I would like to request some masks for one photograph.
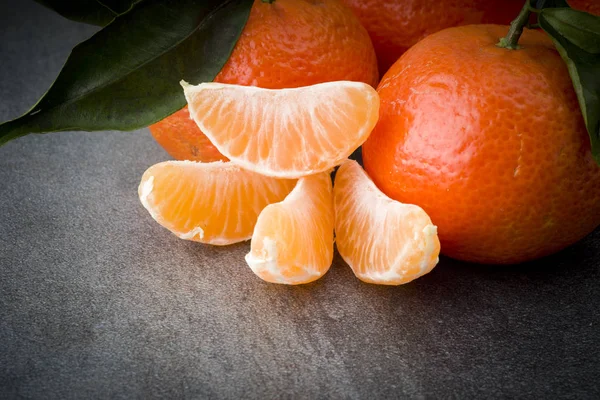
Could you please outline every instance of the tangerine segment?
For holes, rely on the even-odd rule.
[[[431,271],[437,263],[440,250],[440,244],[437,234],[437,229],[423,209],[415,205],[405,204],[392,200],[380,191],[356,161],[348,160],[341,165],[336,174],[334,190],[336,244],[340,254],[359,279],[369,283],[395,285],[407,283]]]
[[[259,214],[267,204],[280,201],[293,189],[296,181],[265,177],[243,169],[228,162],[201,163],[192,161],[167,161],[152,166],[143,175],[138,191],[140,201],[158,223],[180,238],[215,245],[226,245],[250,239]]]
[[[233,162],[249,170],[273,177],[296,178],[328,170],[340,163],[365,141],[377,122],[379,110],[379,98],[377,92],[370,86],[364,83],[345,81],[337,81],[290,89],[270,89],[215,83],[203,83],[195,87],[182,82],[189,107],[190,115],[219,151]]]
[[[332,185],[329,173],[325,172],[300,179],[294,189],[282,202],[269,205],[260,213],[251,241],[251,250],[246,256],[246,261],[254,273],[267,282],[287,284],[300,284],[314,281],[326,273],[330,267],[333,259],[333,243],[334,219]]]

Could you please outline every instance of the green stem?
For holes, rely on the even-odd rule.
[[[276,0],[260,0],[264,3],[268,3],[271,4]]]
[[[523,32],[523,28],[528,24],[532,9],[530,4],[530,0],[527,0],[524,5],[522,9],[516,19],[512,21],[508,32],[506,37],[500,39],[499,43],[496,45],[499,47],[514,50],[521,48],[518,44],[519,39]]]

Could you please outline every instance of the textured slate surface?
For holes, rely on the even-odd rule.
[[[600,230],[555,256],[517,267],[498,268],[469,265],[443,258],[432,274],[398,289],[361,284],[338,257],[330,272],[317,283],[301,287],[286,287],[264,284],[242,262],[248,243],[219,249],[181,241],[154,223],[137,200],[137,184],[146,167],[168,158],[145,130],[128,133],[63,133],[25,137],[0,148],[0,398],[65,399],[98,398],[463,398],[599,398],[600,389]],[[30,107],[52,82],[73,45],[93,32],[92,28],[61,19],[32,2],[3,2],[0,11],[0,121],[15,117]]]

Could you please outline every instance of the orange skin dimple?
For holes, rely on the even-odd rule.
[[[300,87],[329,81],[346,80],[363,82],[376,87],[379,77],[375,53],[368,34],[350,10],[336,0],[278,0],[270,4],[256,0],[253,6],[247,23],[228,61],[216,77],[214,82],[255,86],[274,89]],[[156,141],[174,158],[201,161],[212,161],[226,158],[219,154],[189,117],[187,107],[149,127]]]
[[[579,240],[600,225],[600,168],[592,158],[589,139],[567,69],[548,36],[541,32],[526,30],[520,40],[521,50],[509,50],[496,47],[497,39],[506,35],[508,27],[482,25],[449,29],[430,36],[409,50],[386,74],[378,88],[381,101],[380,118],[376,127],[363,147],[363,154],[366,170],[380,189],[395,200],[420,205],[437,225],[443,254],[467,261],[501,264],[522,262],[553,253]]]

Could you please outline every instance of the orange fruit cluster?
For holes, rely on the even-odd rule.
[[[479,23],[508,24],[518,13],[523,4],[523,0],[343,0],[323,0],[317,2],[306,0],[278,0],[271,2],[255,0],[247,23],[229,59],[214,81],[222,83],[248,85],[274,89],[306,86],[330,81],[345,80],[364,82],[376,87],[379,79],[406,50],[428,35],[449,27]],[[211,161],[228,160],[213,145],[190,118],[188,108],[185,108],[148,127],[154,138],[175,160]],[[595,14],[600,15],[600,0],[568,0],[572,7]]]
[[[310,283],[327,273],[333,259],[335,229],[338,249],[358,278],[367,282],[396,285],[408,282],[428,272],[437,264],[440,247],[435,227],[421,208],[389,199],[376,188],[357,163],[344,160],[365,141],[377,122],[379,113],[379,95],[369,84],[346,81],[338,81],[298,88],[277,90],[217,83],[205,83],[197,86],[183,85],[191,116],[217,149],[232,161],[224,162],[169,161],[152,166],[143,175],[138,191],[141,202],[155,220],[180,238],[210,244],[223,245],[251,239],[250,251],[246,257],[247,264],[257,276],[268,282],[288,284]],[[334,187],[329,173],[341,162]]]
[[[508,24],[518,13],[524,0],[389,1],[373,0],[343,0],[352,10],[333,0],[276,0],[272,2],[255,1],[247,24],[228,62],[212,84],[182,85],[189,106],[149,128],[155,138],[174,158],[185,160],[156,164],[145,173],[139,188],[140,199],[155,220],[181,238],[217,245],[252,240],[246,262],[256,275],[269,282],[292,284],[311,282],[326,273],[333,259],[334,233],[338,251],[358,278],[366,282],[395,285],[405,283],[429,272],[436,265],[440,251],[455,259],[492,264],[518,263],[551,254],[581,239],[600,224],[600,169],[593,159],[584,123],[566,66],[549,39],[542,31],[525,29],[518,51],[495,46],[508,30],[507,26],[469,24],[487,22]],[[573,7],[600,15],[599,3],[592,0],[569,0]],[[366,171],[347,157],[362,144]],[[333,186],[329,172],[340,164]],[[387,71],[376,90],[379,59],[379,72]]]

